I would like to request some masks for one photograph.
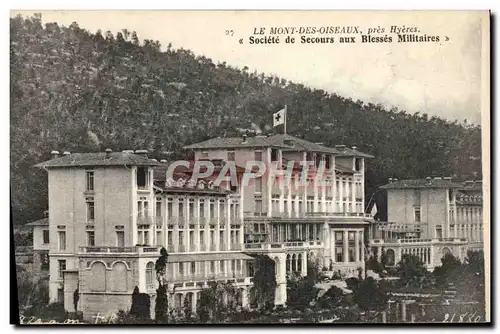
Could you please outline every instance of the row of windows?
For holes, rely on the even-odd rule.
[[[136,173],[136,184],[139,189],[148,189],[149,187],[151,176],[151,171],[146,167],[138,167]],[[89,169],[86,173],[86,192],[93,192],[95,189],[95,172]]]
[[[349,262],[353,262],[362,261],[362,257],[364,253],[364,250],[362,240],[357,231],[348,231],[347,236],[347,240],[344,240],[344,231],[339,232],[335,232],[335,258],[336,262]],[[356,245],[356,234],[358,234],[358,239]],[[346,244],[347,242],[347,255],[345,252]],[[356,259],[356,248],[358,255]]]

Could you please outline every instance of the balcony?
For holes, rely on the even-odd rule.
[[[244,245],[245,250],[279,250],[292,249],[301,248],[305,249],[318,248],[323,248],[323,242],[319,241],[299,241],[297,242],[291,242],[269,243],[248,243]]]
[[[123,247],[110,247],[88,246],[80,247],[80,252],[83,253],[95,254],[112,253],[120,253],[133,254],[140,253],[138,254],[146,253],[150,253],[159,254],[160,248],[162,247],[150,246],[145,246]]]
[[[274,211],[270,214],[272,218],[298,218],[302,219],[313,218],[335,218],[339,217],[340,218],[353,217],[372,218],[371,214],[360,212],[282,212]]]

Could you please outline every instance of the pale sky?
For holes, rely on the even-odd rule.
[[[183,48],[212,59],[215,63],[225,61],[230,65],[275,75],[288,80],[368,103],[381,103],[389,108],[393,106],[411,113],[418,112],[462,121],[465,117],[472,123],[480,124],[481,100],[481,55],[482,43],[490,44],[488,40],[482,41],[481,24],[488,16],[477,12],[289,12],[219,12],[105,11],[37,11],[42,13],[42,23],[53,22],[68,26],[75,20],[80,27],[94,32],[98,30],[117,32],[125,28],[131,31],[136,31],[140,39],[158,40],[164,48],[171,42],[174,49]],[[290,27],[359,26],[364,35],[369,28],[386,28],[386,34],[397,41],[397,35],[387,33],[392,25],[415,27],[420,30],[419,35],[436,35],[440,37],[440,43],[371,43],[339,44],[337,35],[335,44],[283,44],[283,38],[279,45],[249,45],[248,38],[257,27]],[[226,30],[234,30],[234,36],[226,36]],[[300,40],[301,34],[294,34],[295,39]],[[244,45],[238,42],[240,38],[244,38]],[[35,12],[21,12],[26,15]],[[321,36],[317,34],[306,37]]]

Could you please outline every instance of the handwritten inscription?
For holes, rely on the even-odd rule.
[[[67,319],[62,322],[52,319],[43,319],[32,316],[24,317],[26,316],[22,315],[20,317],[20,324],[25,325],[42,325],[63,324],[69,324],[67,325],[76,324],[83,324],[83,323],[76,319]]]
[[[472,313],[466,312],[462,314],[458,314],[454,313],[450,314],[446,313],[444,317],[443,323],[454,323],[452,322],[461,323],[470,323],[474,322],[476,323],[481,321],[482,317],[475,312]]]

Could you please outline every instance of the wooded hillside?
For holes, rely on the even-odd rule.
[[[239,69],[194,54],[190,51],[161,45],[158,41],[146,40],[141,42],[136,34],[125,29],[115,35],[108,32],[91,33],[78,27],[77,22],[66,28],[53,23],[42,25],[40,15],[28,18],[18,16],[10,20],[11,42],[10,46],[11,66],[11,192],[13,218],[15,223],[41,218],[47,206],[47,174],[33,168],[33,164],[49,159],[50,150],[78,152],[102,150],[147,149],[154,152],[155,157],[172,159],[183,155],[181,146],[214,137],[237,135],[244,129],[255,132],[270,133],[272,122],[271,114],[288,104],[287,133],[326,145],[345,144],[376,156],[367,165],[367,201],[377,186],[386,183],[388,177],[409,178],[432,176],[455,176],[459,178],[472,178],[475,171],[480,178],[481,154],[480,127],[429,116],[424,112],[411,114],[396,109],[388,110],[382,106],[356,101],[279,78],[251,71],[246,67]],[[167,157],[168,152],[176,152],[173,156]]]

